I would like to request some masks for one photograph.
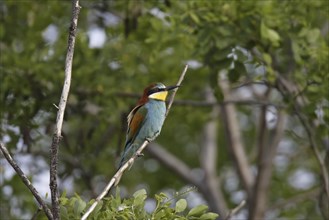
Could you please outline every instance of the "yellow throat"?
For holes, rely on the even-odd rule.
[[[160,92],[154,93],[148,96],[148,98],[154,99],[157,100],[165,101],[168,93],[167,91],[162,91]]]

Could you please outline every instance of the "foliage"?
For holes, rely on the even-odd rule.
[[[136,191],[131,198],[122,199],[120,195],[120,191],[117,187],[116,194],[117,195],[108,197],[101,201],[96,207],[94,212],[90,215],[89,219],[162,219],[173,219],[188,220],[197,219],[210,220],[218,218],[218,214],[207,212],[208,207],[204,205],[200,205],[195,207],[189,211],[186,210],[187,206],[187,201],[181,198],[175,203],[167,197],[164,193],[156,194],[154,199],[148,198],[146,191],[143,189]],[[61,219],[77,219],[81,218],[81,214],[84,209],[89,207],[93,203],[92,199],[88,204],[77,195],[76,195],[68,199],[64,193],[60,198],[61,208]],[[145,208],[146,200],[156,200],[156,208],[151,212],[146,212]]]

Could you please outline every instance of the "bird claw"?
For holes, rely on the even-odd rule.
[[[143,153],[139,153],[135,155],[137,155],[137,157],[143,157],[145,155]]]

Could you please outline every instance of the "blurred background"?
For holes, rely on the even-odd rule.
[[[235,215],[235,219],[328,219],[329,90],[329,1],[185,1],[163,0],[146,1],[128,0],[80,1],[81,8],[73,64],[71,89],[65,115],[59,154],[59,188],[69,196],[77,194],[87,201],[95,197],[101,192],[116,170],[115,164],[123,148],[127,123],[126,118],[147,85],[153,82],[162,82],[167,85],[175,85],[186,63],[189,68],[182,87],[178,91],[174,104],[157,140],[149,145],[144,154],[123,177],[119,185],[123,197],[130,197],[137,189],[145,189],[150,196],[163,191],[169,198],[194,186],[194,190],[183,195],[187,199],[189,208],[202,204],[208,205],[211,211],[225,215],[243,200],[248,203]],[[55,120],[64,77],[64,68],[72,4],[68,1],[0,1],[0,7],[1,139],[42,196],[49,198],[49,153]],[[0,163],[0,181],[1,213],[7,213],[8,219],[29,219],[38,208],[32,196],[1,154]],[[152,211],[157,203],[149,198],[145,209]]]

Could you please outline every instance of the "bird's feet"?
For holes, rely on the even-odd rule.
[[[137,157],[143,157],[145,155],[143,153],[139,153],[135,155],[137,155]]]

